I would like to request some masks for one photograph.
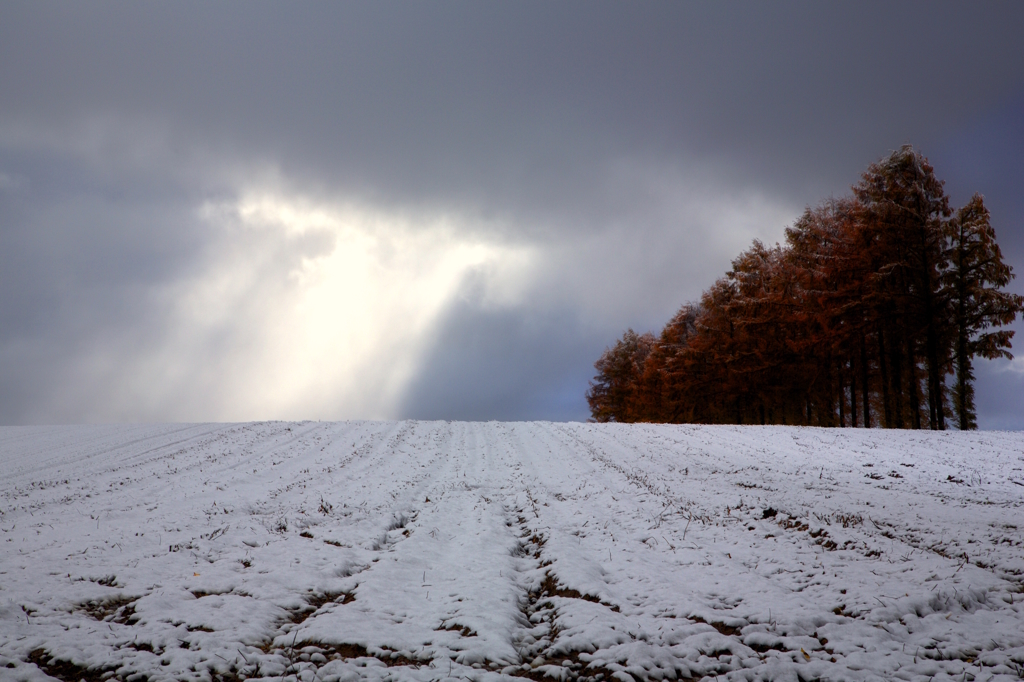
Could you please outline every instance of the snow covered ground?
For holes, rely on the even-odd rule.
[[[544,678],[790,680],[1014,680],[1024,675],[1024,434],[537,423],[303,423],[1,428],[0,435],[0,678],[6,680],[196,680],[257,678],[423,680]]]

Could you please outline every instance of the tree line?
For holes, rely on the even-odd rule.
[[[757,240],[732,262],[732,268],[701,295],[699,302],[684,305],[657,336],[628,331],[594,363],[597,372],[586,395],[594,421],[762,424],[944,429],[953,422],[961,430],[976,429],[973,358],[1009,358],[1013,331],[1003,330],[1024,308],[1024,297],[1003,291],[1014,275],[1002,256],[981,194],[954,211],[928,160],[908,144],[868,167],[848,197],[833,198],[807,210],[785,233],[785,245],[770,247]]]

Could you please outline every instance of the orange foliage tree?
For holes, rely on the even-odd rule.
[[[980,195],[955,212],[927,159],[908,145],[867,168],[851,195],[810,208],[786,232],[786,245],[769,247],[757,241],[732,262],[732,268],[701,295],[700,303],[684,305],[657,337],[629,331],[594,364],[598,372],[587,395],[594,421],[788,424],[945,429],[947,417],[955,415],[959,429],[975,428],[972,357],[1008,357],[1013,331],[997,329],[1012,322],[1024,308],[1024,297],[1000,291],[1014,276],[1003,260]],[[951,389],[945,381],[949,374],[956,375]]]

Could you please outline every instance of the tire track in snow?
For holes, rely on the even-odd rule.
[[[504,500],[508,453],[497,452],[473,424],[439,425],[439,431],[453,431],[450,444],[435,452],[437,464],[397,504],[394,518],[400,519],[375,543],[377,555],[366,570],[359,575],[353,604],[309,618],[295,636],[303,647],[327,652],[347,652],[350,666],[368,663],[367,657],[387,662],[399,661],[407,673],[437,674],[439,670],[452,671],[502,668],[519,661],[510,637],[518,619],[521,594],[514,557],[515,540]],[[277,644],[287,643],[288,633],[278,638]]]

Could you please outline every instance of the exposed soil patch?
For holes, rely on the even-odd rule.
[[[29,653],[27,660],[35,665],[47,675],[66,682],[104,682],[111,679],[111,674],[117,669],[112,667],[94,668],[87,668],[66,660],[61,660],[54,658],[44,648],[38,648]]]
[[[756,643],[744,644],[748,647],[759,654],[763,654],[773,650],[778,651],[784,651],[786,650],[782,644],[777,643],[770,645],[754,642]]]
[[[814,543],[829,551],[837,550],[838,546],[833,540],[829,539],[829,533],[823,528],[821,528],[811,531],[808,523],[802,522],[798,519],[786,518],[778,521],[778,524],[783,528],[788,530],[793,529],[799,532],[807,532],[810,537],[814,539]],[[851,518],[843,521],[844,528],[851,524]],[[859,516],[857,522],[860,522]]]
[[[330,603],[347,604],[355,600],[355,596],[353,592],[326,592],[324,593],[311,595],[306,598],[307,606],[295,611],[289,619],[291,623],[297,624],[301,624],[323,606]]]
[[[372,653],[364,646],[350,643],[332,644],[320,642],[313,642],[304,640],[291,647],[296,657],[301,661],[309,660],[313,654],[320,654],[328,660],[349,660],[363,658],[372,658],[382,662],[389,667],[405,666],[410,667],[417,667],[428,664],[430,661],[421,661],[409,658],[393,650],[385,649]]]
[[[603,602],[596,596],[588,594],[584,594],[575,589],[562,586],[558,583],[557,577],[549,570],[545,575],[545,577],[541,584],[541,588],[538,594],[538,599],[543,600],[544,598],[557,597],[585,600],[594,603],[600,604],[607,607],[614,612],[619,612],[620,610],[618,606]]]
[[[79,604],[79,609],[86,612],[89,616],[99,621],[110,622],[122,624],[131,624],[137,621],[138,617],[135,613],[134,603],[139,597],[118,596],[99,600],[92,600]]]
[[[155,649],[151,643],[147,642],[130,642],[124,646],[137,651],[144,651],[158,655],[162,653],[163,649]]]
[[[727,625],[721,622],[709,622],[697,615],[689,616],[689,620],[710,625],[721,634],[729,637],[738,636],[740,633],[740,629],[732,626]]]
[[[459,632],[464,637],[476,637],[477,633],[467,626],[461,625],[457,623],[452,623],[445,625],[445,624],[435,629],[439,631],[450,631]]]
[[[502,673],[511,677],[543,681],[549,681],[553,679],[592,682],[598,680],[609,680],[622,679],[621,675],[624,674],[639,682],[637,675],[621,670],[616,678],[616,671],[608,667],[594,664],[582,659],[581,656],[590,656],[587,652],[567,651],[553,654],[542,665],[521,667],[517,670],[505,668]],[[695,682],[696,678],[686,676],[680,671],[676,671],[675,681],[680,682]]]
[[[101,585],[109,587],[123,587],[117,583],[117,579],[116,575],[109,575],[104,577],[91,579],[90,580],[95,583]]]

